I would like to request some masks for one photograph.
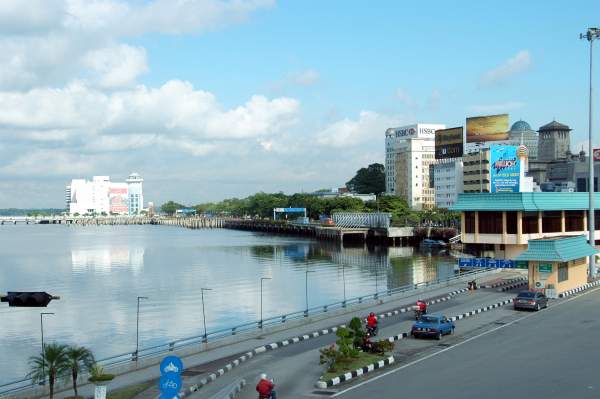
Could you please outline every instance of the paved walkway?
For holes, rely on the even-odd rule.
[[[196,379],[200,375],[211,373],[222,367],[232,359],[259,346],[265,345],[292,337],[309,333],[346,323],[354,316],[364,317],[367,311],[373,311],[379,313],[412,304],[420,297],[431,298],[442,296],[454,290],[465,288],[467,277],[462,281],[456,281],[451,284],[445,283],[427,288],[425,293],[421,290],[407,292],[393,296],[381,298],[383,303],[379,304],[374,303],[358,305],[347,308],[344,314],[336,314],[326,318],[317,320],[311,316],[305,324],[270,333],[266,328],[262,336],[250,337],[239,336],[240,340],[232,344],[182,357],[186,369],[192,369],[202,371],[195,376],[184,378],[184,384],[189,385],[191,379]],[[157,365],[160,360],[158,358],[156,364],[119,375],[109,384],[109,390],[112,391],[132,385],[157,379],[160,374]],[[478,284],[500,278],[510,278],[522,275],[519,271],[493,271],[488,274],[477,277]],[[94,392],[94,386],[88,383],[80,385],[80,395],[87,397],[92,397]],[[61,399],[72,395],[72,390],[68,387],[55,393],[55,397]],[[37,397],[29,393],[24,393],[16,397]],[[149,396],[141,394],[140,398]]]

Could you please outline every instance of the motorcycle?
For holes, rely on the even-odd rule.
[[[372,337],[376,336],[377,335],[378,327],[376,326],[370,327],[372,326],[367,325],[366,328],[366,332]]]
[[[419,320],[423,315],[427,313],[427,312],[426,308],[423,312],[418,306],[414,306],[413,308],[415,317],[415,320]]]
[[[259,394],[258,399],[276,399],[276,393],[274,389],[273,388],[270,395],[263,395]],[[269,381],[274,384],[274,378],[270,378]]]

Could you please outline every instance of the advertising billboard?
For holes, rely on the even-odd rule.
[[[462,157],[463,155],[463,126],[440,130],[435,130],[435,159],[442,159]]]
[[[109,204],[111,213],[124,214],[128,214],[128,189],[126,183],[112,183],[109,192]]]
[[[409,125],[401,127],[395,128],[390,128],[386,130],[386,137],[393,137],[401,139],[410,138],[434,138],[435,132],[440,129],[444,129],[446,125],[432,124],[422,124],[418,123],[418,124]]]
[[[600,149],[593,149],[593,160],[596,161],[600,161]]]
[[[517,156],[517,146],[490,145],[490,170],[491,192],[519,192],[520,172],[521,167],[519,158]]]
[[[509,119],[508,114],[502,114],[498,115],[471,117],[466,119],[466,127],[467,135],[466,139],[467,143],[493,141],[508,140],[509,136]]]

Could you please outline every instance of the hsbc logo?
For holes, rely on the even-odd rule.
[[[417,132],[417,130],[415,128],[411,127],[412,128],[408,128],[396,130],[396,137],[401,137],[414,136]]]

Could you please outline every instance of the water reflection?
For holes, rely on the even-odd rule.
[[[113,268],[126,268],[135,274],[142,271],[144,264],[144,253],[145,251],[143,247],[134,247],[132,248],[121,246],[122,247],[111,246],[103,248],[81,249],[71,249],[71,262],[73,272],[78,273],[92,271],[96,273],[110,273]]]

